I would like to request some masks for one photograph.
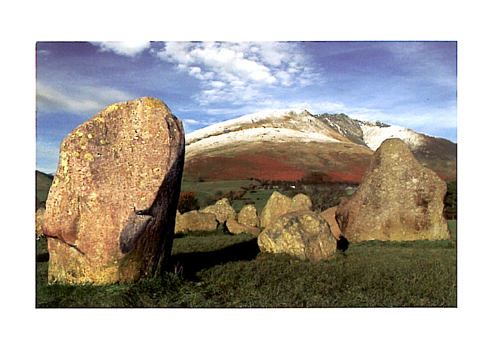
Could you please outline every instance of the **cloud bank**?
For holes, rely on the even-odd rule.
[[[203,90],[194,96],[199,105],[206,105],[221,102],[239,105],[256,100],[265,95],[266,89],[303,87],[319,81],[319,74],[315,71],[309,58],[296,43],[268,42],[198,42],[166,42],[164,48],[157,52],[157,57],[175,65],[178,71],[198,79]]]
[[[105,42],[89,42],[92,44],[99,47],[101,52],[109,52],[107,51],[113,52],[119,55],[128,56],[133,57],[145,50],[149,49],[151,45],[149,41],[115,41],[117,42],[110,41]]]

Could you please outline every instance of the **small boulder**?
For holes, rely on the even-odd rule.
[[[229,202],[228,198],[223,198],[218,201],[213,205],[207,207],[199,212],[206,213],[210,213],[215,214],[217,220],[220,224],[224,224],[228,218],[236,219],[236,212]]]
[[[336,206],[331,208],[330,208],[320,213],[320,214],[328,223],[330,227],[330,230],[337,240],[339,240],[342,235],[341,231],[335,218],[336,212],[338,207]]]
[[[252,235],[257,236],[261,233],[261,231],[258,227],[250,226],[242,224],[235,220],[231,218],[227,220],[225,224],[227,229],[229,233],[233,234],[248,233]]]
[[[268,201],[263,209],[260,217],[260,221],[261,227],[268,227],[272,225],[279,217],[287,213],[293,200],[277,191],[275,191],[270,197]]]
[[[312,208],[312,201],[307,195],[300,193],[293,197],[291,204],[288,210],[288,212],[298,211],[303,210],[311,210]]]
[[[176,224],[175,233],[180,233],[184,231],[208,231],[216,229],[218,225],[215,214],[211,213],[204,213],[197,211],[190,211],[181,215],[180,212],[177,217]]]
[[[358,189],[352,196],[343,198],[337,209],[336,218],[340,229],[349,242],[358,242],[370,240],[393,241],[429,240],[450,239],[450,234],[443,213],[443,199],[447,191],[447,185],[436,173],[420,164],[401,139],[389,139],[384,141],[375,153]]]
[[[258,237],[258,244],[261,251],[272,253],[286,253],[303,259],[307,259],[313,261],[318,261],[331,258],[335,253],[337,249],[337,242],[327,222],[320,214],[310,211],[296,211],[280,216],[272,226],[266,228]]]
[[[249,204],[244,206],[238,214],[237,219],[240,224],[249,226],[258,227],[260,226],[260,222],[259,218],[257,214],[257,210],[254,205]]]

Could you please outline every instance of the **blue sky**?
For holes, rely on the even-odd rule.
[[[49,173],[57,171],[59,144],[73,129],[110,104],[146,96],[156,97],[164,101],[176,116],[182,119],[186,133],[222,121],[266,109],[303,108],[312,113],[343,113],[360,120],[379,120],[386,123],[403,126],[416,131],[457,141],[457,42],[442,41],[278,42],[177,42],[38,42],[36,47],[37,169]]]

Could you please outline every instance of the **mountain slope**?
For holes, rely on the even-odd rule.
[[[371,156],[384,139],[393,137],[402,138],[420,161],[446,178],[456,176],[456,145],[446,140],[417,133],[403,127],[386,125],[379,122],[371,123],[354,120],[343,114],[330,114],[312,115],[304,109],[286,109],[247,115],[204,128],[186,135],[186,160],[184,175],[193,180],[203,179],[209,181],[244,179],[250,178],[295,181],[312,172],[326,173],[334,181],[344,181],[359,182],[369,164]]]

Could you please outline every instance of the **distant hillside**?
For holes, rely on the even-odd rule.
[[[186,159],[184,175],[192,180],[220,181],[252,178],[293,181],[298,180],[312,172],[320,172],[328,175],[332,181],[344,181],[359,182],[369,164],[371,156],[383,140],[393,137],[403,139],[420,162],[437,172],[443,178],[456,178],[456,144],[447,140],[418,133],[402,127],[389,125],[378,122],[365,122],[352,119],[344,114],[331,114],[311,115],[308,111],[299,109],[286,109],[247,115],[204,128],[186,135]]]
[[[40,207],[45,206],[45,202],[47,199],[48,193],[53,180],[53,176],[36,170],[36,210]]]

